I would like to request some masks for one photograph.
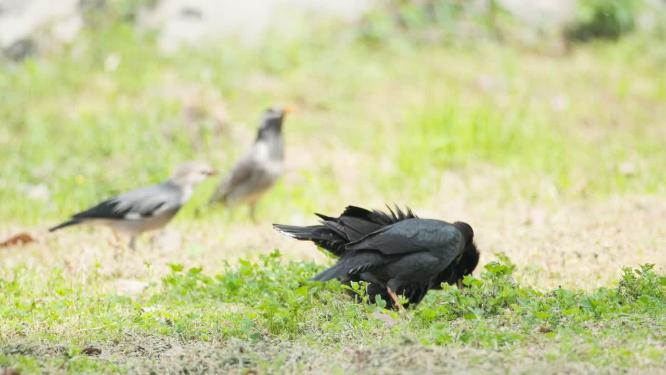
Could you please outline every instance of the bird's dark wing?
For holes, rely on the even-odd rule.
[[[387,205],[388,212],[385,212],[377,210],[373,210],[368,218],[372,221],[384,225],[388,225],[396,223],[405,220],[409,219],[418,218],[411,210],[408,206],[404,212],[396,205],[394,209]]]
[[[345,255],[345,245],[350,242],[358,240],[367,235],[380,229],[384,226],[403,220],[416,217],[409,209],[405,212],[396,207],[395,212],[389,207],[389,213],[378,211],[371,211],[355,206],[348,206],[338,218],[321,214],[316,214],[320,219],[320,225],[306,226],[297,226],[274,224],[274,228],[284,234],[300,240],[308,240],[325,249],[337,258]]]
[[[452,253],[454,259],[462,250],[464,241],[462,235],[458,229],[451,225],[437,220],[421,219],[407,219],[380,229],[354,242],[349,243],[346,247],[348,251],[374,250],[386,255],[396,255],[427,251],[434,251],[442,249]]]
[[[362,208],[354,206],[348,206],[342,214],[337,218],[330,217],[319,214],[317,214],[321,219],[322,224],[328,227],[345,239],[347,243],[353,241],[357,240],[368,234],[380,229],[384,224],[373,219],[372,212]]]
[[[360,251],[355,253],[348,253],[338,261],[335,265],[328,269],[323,271],[314,277],[313,280],[322,281],[326,281],[335,278],[349,278],[349,276],[357,275],[366,272],[371,271],[377,267],[385,264],[390,261],[389,257],[385,256],[380,253],[373,251]]]
[[[127,220],[136,220],[151,217],[166,212],[172,212],[179,209],[182,205],[182,198],[183,192],[177,187],[167,182],[162,184],[157,185],[128,192],[104,201],[89,209],[73,215],[72,218],[77,220],[94,219]]]
[[[396,206],[395,211],[388,206],[388,213],[377,210],[370,211],[356,206],[348,206],[342,214],[337,219],[320,215],[324,222],[323,224],[331,223],[335,223],[339,224],[339,229],[345,233],[349,241],[356,241],[369,234],[381,228],[407,219],[416,217],[408,207],[406,213]]]

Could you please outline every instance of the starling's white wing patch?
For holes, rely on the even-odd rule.
[[[124,218],[124,219],[129,220],[138,220],[142,218],[142,215],[136,212],[131,212],[127,214],[126,214]]]

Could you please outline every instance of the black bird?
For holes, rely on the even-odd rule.
[[[290,107],[270,108],[264,112],[254,144],[223,179],[209,200],[211,204],[220,201],[226,205],[247,202],[250,206],[250,215],[254,222],[256,205],[261,196],[271,188],[283,173],[284,149],[282,134],[282,126],[285,115],[294,110]]]
[[[472,273],[479,261],[479,253],[473,241],[473,230],[468,224],[460,222],[452,224],[438,220],[420,219],[409,210],[404,212],[398,208],[387,213],[376,210],[371,211],[358,207],[350,206],[337,218],[319,214],[320,225],[303,227],[275,224],[275,229],[296,239],[312,241],[340,259],[337,265],[314,277],[317,281],[337,278],[344,282],[363,280],[369,282],[368,294],[372,303],[379,295],[392,306],[398,307],[395,296],[396,292],[408,298],[408,304],[418,304],[430,289],[440,289],[442,283],[461,285],[462,277]]]

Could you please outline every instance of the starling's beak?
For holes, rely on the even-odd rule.
[[[215,176],[219,174],[220,173],[216,170],[210,170],[205,173],[208,176]]]
[[[296,111],[296,108],[293,106],[286,106],[282,108],[283,114],[292,113]]]

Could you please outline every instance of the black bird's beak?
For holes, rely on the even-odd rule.
[[[286,106],[282,108],[283,116],[289,113],[292,113],[296,111],[296,108],[293,106]]]

